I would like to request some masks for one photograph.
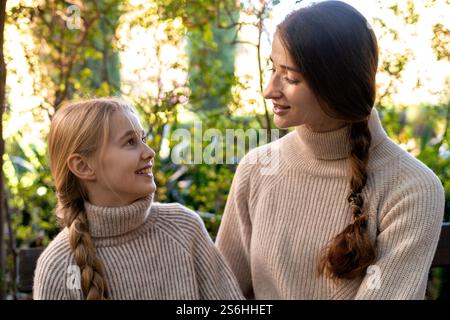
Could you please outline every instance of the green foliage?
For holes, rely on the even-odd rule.
[[[6,154],[9,156],[5,159],[4,170],[7,187],[9,191],[8,203],[9,207],[14,208],[12,218],[12,226],[15,231],[16,247],[30,247],[46,245],[56,234],[59,230],[53,213],[56,203],[56,199],[52,179],[49,170],[48,160],[46,154],[46,144],[24,143],[20,132],[6,143]]]
[[[445,217],[446,221],[450,221],[450,133],[450,104],[445,105],[425,106],[422,108],[413,130],[416,137],[419,137],[419,150],[418,159],[424,162],[440,179],[444,187],[446,195]],[[439,125],[442,125],[443,129],[438,131]],[[442,136],[438,135],[442,132]]]
[[[36,6],[20,5],[13,9],[9,18],[11,22],[22,19],[28,20],[27,30],[31,30],[35,39],[35,45],[29,53],[28,57],[30,68],[37,78],[35,89],[37,95],[41,95],[44,101],[42,108],[49,109],[55,109],[65,100],[77,97],[109,95],[117,94],[120,89],[119,65],[118,56],[113,47],[118,20],[122,12],[119,0],[98,0],[78,3],[73,12],[69,10],[70,3],[62,0],[49,0],[40,3]],[[92,71],[87,73],[86,68]]]
[[[179,202],[199,211],[209,213],[209,218],[205,220],[207,228],[210,232],[211,236],[215,237],[225,205],[227,197],[235,170],[238,162],[242,156],[239,152],[237,144],[229,145],[229,148],[234,154],[227,154],[227,143],[226,139],[227,129],[233,128],[233,130],[240,129],[244,131],[251,128],[256,129],[260,129],[255,117],[230,117],[226,115],[217,115],[213,116],[215,127],[209,126],[207,121],[202,123],[201,130],[204,136],[205,131],[209,128],[217,129],[217,132],[221,134],[222,139],[217,141],[202,139],[201,146],[203,160],[201,164],[194,163],[196,141],[194,140],[200,129],[192,123],[186,123],[174,129],[183,128],[190,131],[191,137],[191,142],[186,152],[189,152],[191,161],[186,164],[173,167],[168,176],[170,181],[167,186],[168,200]],[[214,143],[218,143],[220,154],[211,153],[207,152],[208,146],[211,148]],[[211,154],[216,155],[216,162],[210,164],[205,161],[205,154]],[[249,142],[247,138],[244,150],[249,151]],[[171,141],[171,146],[179,142]],[[229,156],[228,162],[226,156]]]
[[[246,84],[235,76],[234,63],[240,11],[260,18],[261,24],[270,14],[266,7],[258,11],[246,1],[222,0],[155,0],[146,5],[137,6],[136,10],[144,10],[130,23],[146,29],[159,28],[165,36],[155,40],[155,55],[151,57],[161,69],[155,77],[157,94],[150,93],[131,98],[141,117],[142,123],[150,134],[149,144],[157,153],[154,174],[157,186],[156,200],[163,202],[179,202],[201,213],[212,237],[216,236],[237,163],[190,164],[173,162],[170,156],[164,155],[165,149],[172,150],[177,142],[171,138],[176,129],[186,129],[194,136],[194,121],[202,121],[202,129],[215,128],[225,137],[227,129],[267,128],[272,126],[268,113],[264,115],[255,114],[244,117],[232,116],[243,103],[233,92],[244,88]],[[80,96],[98,96],[119,95],[121,91],[119,49],[116,45],[116,33],[123,14],[131,11],[131,5],[117,0],[84,1],[80,9],[83,25],[78,29],[68,29],[66,23],[68,2],[60,0],[46,0],[36,7],[18,6],[12,9],[8,23],[28,21],[25,31],[30,32],[37,45],[28,52],[30,71],[36,79],[34,91],[44,100],[40,107],[50,116],[62,101]],[[444,186],[446,194],[446,218],[450,221],[450,107],[448,102],[438,105],[412,106],[393,105],[391,97],[396,91],[406,66],[413,56],[412,51],[388,52],[380,63],[380,72],[389,76],[390,82],[386,89],[377,91],[377,108],[381,111],[383,124],[389,136],[426,164],[437,174]],[[19,132],[7,140],[4,170],[16,247],[46,245],[58,231],[54,213],[56,201],[46,153],[45,132],[41,136],[29,141]],[[439,60],[448,60],[449,53],[448,29],[441,23],[433,26],[433,49]],[[402,12],[396,4],[388,8],[407,24],[414,25],[421,19],[411,0]],[[160,49],[167,44],[186,49],[188,58],[187,67],[178,61],[167,61]],[[175,81],[169,89],[163,85],[163,73],[174,69],[187,72],[190,78]],[[402,33],[376,18],[383,31],[379,38],[399,39]],[[444,273],[435,271],[432,278],[437,285],[434,296],[438,296]],[[180,122],[180,112],[187,109],[194,113],[193,120]],[[202,150],[211,145],[212,141],[202,141]],[[46,113],[36,112],[35,120],[45,117]],[[195,144],[191,143],[187,150],[193,154]],[[273,6],[280,4],[279,0],[267,2]],[[264,31],[260,25],[259,36]]]
[[[195,111],[209,111],[218,109],[226,112],[229,102],[232,98],[231,89],[236,82],[234,74],[234,65],[235,45],[232,43],[236,32],[235,28],[225,29],[220,29],[209,24],[204,24],[199,29],[188,32],[189,42],[188,53],[189,51],[189,84],[191,89],[190,104]]]

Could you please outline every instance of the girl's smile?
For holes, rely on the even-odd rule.
[[[135,174],[141,175],[141,176],[153,178],[153,175],[151,171],[152,165],[150,164],[136,171],[135,170]]]

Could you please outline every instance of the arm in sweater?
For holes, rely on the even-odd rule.
[[[224,213],[221,223],[216,242],[216,246],[226,259],[237,278],[240,286],[246,298],[250,299],[254,296],[253,291],[251,271],[249,258],[250,256],[250,242],[252,231],[252,227],[248,209],[250,184],[249,183],[251,164],[245,162],[245,157],[238,166],[231,186]]]
[[[38,259],[36,268],[34,273],[33,286],[33,300],[57,300],[78,299],[82,298],[81,291],[77,289],[77,276],[75,268],[69,268],[70,248],[69,249],[66,229],[63,229],[47,247]]]
[[[444,192],[441,182],[428,168],[413,168],[409,167],[401,171],[398,181],[398,187],[390,194],[380,214],[379,231],[377,238],[377,258],[370,272],[364,278],[355,298],[360,299],[424,299],[428,275],[438,242],[444,213]]]
[[[215,246],[206,229],[203,221],[195,212],[183,207],[185,212],[194,219],[189,219],[183,227],[190,234],[192,241],[191,251],[194,261],[194,267],[198,285],[199,299],[204,300],[237,300],[244,299],[241,291],[234,275],[230,268]]]

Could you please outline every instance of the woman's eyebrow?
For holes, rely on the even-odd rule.
[[[301,73],[297,68],[285,65],[278,65],[283,69],[285,69],[293,72],[300,73]],[[269,57],[271,62],[274,63],[272,58],[271,56]]]

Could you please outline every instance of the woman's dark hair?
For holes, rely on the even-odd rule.
[[[354,7],[339,1],[324,1],[292,12],[277,28],[277,34],[299,69],[311,89],[315,94],[323,111],[331,117],[349,122],[350,164],[350,192],[347,198],[353,215],[353,222],[332,240],[324,250],[319,261],[319,272],[333,278],[350,279],[364,275],[367,268],[375,259],[375,247],[369,238],[367,227],[368,217],[363,208],[364,202],[362,191],[367,181],[367,173],[366,169],[371,141],[371,136],[368,126],[368,120],[375,101],[376,91],[375,80],[378,62],[378,48],[375,34],[365,18]]]

